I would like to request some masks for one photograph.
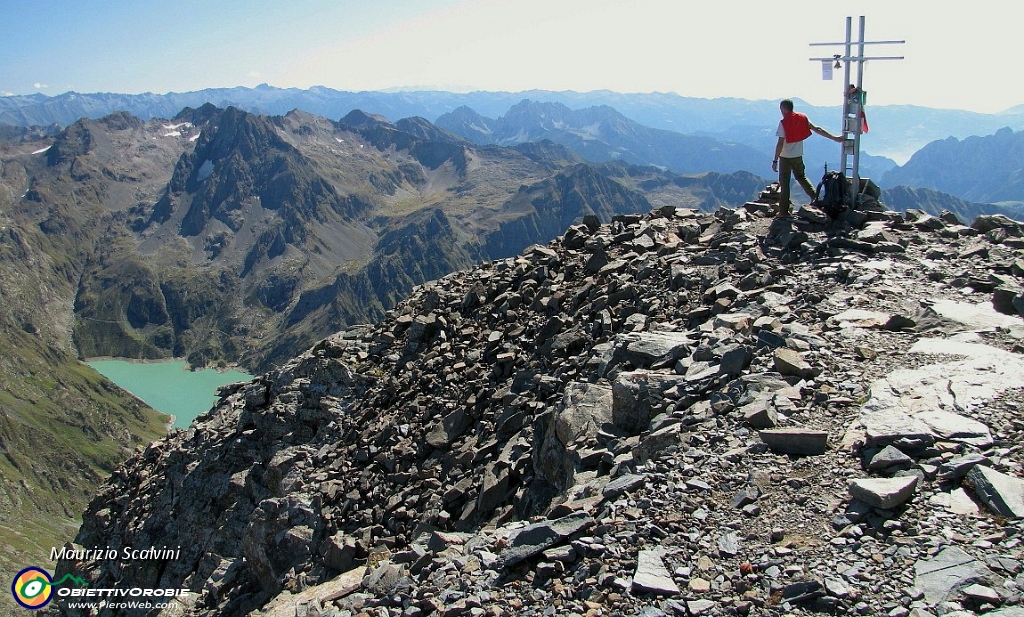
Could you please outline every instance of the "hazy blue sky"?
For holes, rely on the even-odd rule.
[[[341,0],[0,0],[0,94],[83,92],[178,92],[213,87],[268,85],[305,88],[318,84],[343,91],[412,88],[458,90],[613,90],[623,92],[674,92],[684,96],[765,99],[798,97],[815,104],[837,104],[842,87],[840,70],[832,83],[821,80],[821,66],[808,58],[839,53],[841,48],[811,48],[808,43],[843,41],[846,15],[854,17],[854,38],[860,14],[866,16],[867,40],[907,40],[905,45],[867,47],[867,55],[903,55],[906,60],[867,62],[864,80],[870,104],[914,104],[995,112],[1024,103],[1024,88],[1017,77],[1024,2],[1003,0],[948,1],[862,0],[844,2],[737,0]]]

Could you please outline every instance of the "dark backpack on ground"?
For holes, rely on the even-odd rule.
[[[847,184],[846,179],[840,171],[826,171],[821,181],[817,186],[815,204],[824,211],[827,216],[833,220],[839,217],[846,209],[846,200]]]

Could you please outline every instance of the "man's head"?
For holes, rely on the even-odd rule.
[[[783,114],[785,114],[793,112],[794,106],[792,99],[785,99],[780,102],[780,109]]]

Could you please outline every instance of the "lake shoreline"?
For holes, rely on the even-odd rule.
[[[221,373],[231,371],[248,372],[248,369],[237,363],[230,363],[223,367],[213,366],[195,367],[190,364],[187,359],[183,357],[150,359],[144,358],[132,358],[109,356],[95,356],[97,357],[80,358],[79,361],[86,364],[97,362],[117,361],[135,364],[156,364],[170,362],[184,362],[187,372],[193,372],[205,370],[211,370]]]
[[[210,410],[218,401],[217,391],[225,385],[250,382],[255,377],[236,368],[228,367],[191,369],[186,359],[89,358],[83,362],[157,412],[167,415],[170,420],[166,424],[168,432],[173,429],[186,429],[196,417]]]

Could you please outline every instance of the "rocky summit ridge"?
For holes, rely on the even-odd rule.
[[[56,573],[81,575],[91,587],[189,588],[162,615],[709,615],[1020,615],[1024,575],[1024,448],[1024,226],[1000,216],[980,217],[967,227],[951,216],[857,210],[834,223],[807,206],[792,219],[772,219],[768,192],[759,201],[710,213],[666,207],[601,223],[591,215],[548,244],[422,285],[377,323],[338,332],[274,371],[221,390],[221,401],[189,427],[138,451],[116,471],[89,506],[75,544],[82,549],[181,548],[175,559],[64,561]]]

